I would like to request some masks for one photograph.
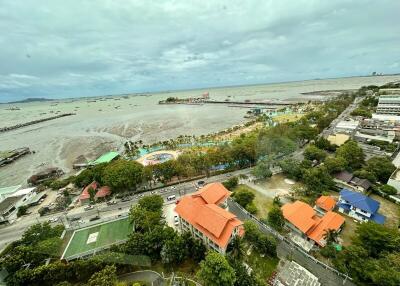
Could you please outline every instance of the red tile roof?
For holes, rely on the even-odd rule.
[[[286,220],[287,220],[311,239],[315,241],[318,245],[324,246],[325,244],[323,237],[326,230],[330,229],[338,231],[345,221],[343,217],[336,213],[329,211],[321,218],[317,216],[315,211],[312,207],[305,203],[300,201],[297,201],[291,204],[286,204],[281,208],[284,216]]]
[[[308,237],[313,240],[318,244],[322,246],[325,246],[325,241],[324,236],[326,231],[329,230],[335,230],[335,231],[339,230],[342,225],[344,224],[345,220],[342,216],[334,212],[330,211],[329,211],[322,217],[317,225],[308,233]]]
[[[85,187],[81,194],[79,198],[79,200],[83,200],[88,199],[90,198],[90,194],[89,194],[88,190],[91,188],[95,190],[99,187],[98,183],[95,181],[92,182],[92,183]]]
[[[314,219],[315,214],[316,216],[316,211],[312,207],[305,203],[300,201],[297,201],[291,204],[286,204],[281,207],[283,214],[286,220],[287,220],[295,226],[305,234],[309,229],[315,225],[316,221]]]
[[[107,196],[111,194],[111,190],[110,187],[106,186],[104,186],[100,188],[99,184],[95,181],[92,182],[92,183],[85,187],[81,194],[79,198],[80,201],[85,200],[90,198],[89,189],[91,188],[95,190],[96,191],[95,198],[102,198]]]
[[[333,210],[336,204],[336,201],[330,196],[320,196],[316,201],[316,205],[322,209],[326,211],[330,211]]]
[[[177,204],[175,210],[179,216],[188,222],[210,239],[222,248],[226,248],[228,244],[233,231],[237,227],[239,227],[239,235],[243,235],[242,222],[233,214],[218,206],[223,200],[229,197],[230,193],[221,183],[215,183],[206,186],[194,194],[183,197]]]
[[[95,196],[97,198],[103,198],[107,196],[111,195],[111,191],[110,187],[106,186],[104,186],[100,188],[97,192]]]
[[[231,193],[224,187],[222,183],[216,182],[217,183],[212,183],[208,184],[202,188],[197,192],[192,195],[197,196],[198,196],[202,198],[207,204],[219,204],[229,197]]]

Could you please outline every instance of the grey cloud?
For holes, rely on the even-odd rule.
[[[390,73],[399,72],[400,38],[398,34],[400,2],[396,0],[368,1],[237,1],[123,1],[101,0],[94,1],[68,0],[6,0],[0,2],[0,102],[30,96],[81,96],[127,92],[155,91],[167,89],[180,89],[207,86],[256,83],[368,74],[374,71]]]

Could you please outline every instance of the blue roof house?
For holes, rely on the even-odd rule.
[[[356,219],[363,222],[369,221],[373,221],[379,224],[383,224],[386,218],[382,215],[377,212],[380,206],[379,202],[368,197],[358,192],[351,191],[346,189],[342,189],[337,205],[338,211]]]

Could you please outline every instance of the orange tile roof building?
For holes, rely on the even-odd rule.
[[[181,231],[189,231],[195,238],[203,240],[204,244],[210,248],[215,250],[220,253],[225,254],[228,245],[232,238],[237,235],[244,235],[243,223],[233,214],[226,210],[227,204],[227,199],[231,193],[220,183],[211,183],[194,193],[181,198],[177,203],[175,210],[179,217],[179,223]]]
[[[317,215],[317,213],[312,207],[305,203],[300,201],[286,204],[281,207],[283,215],[286,220],[286,225],[293,231],[305,238],[314,242],[318,245],[323,247],[327,244],[323,236],[327,230],[331,230],[340,231],[342,226],[345,222],[344,218],[335,212],[329,211],[321,217]]]
[[[318,212],[323,213],[330,211],[333,211],[336,205],[336,201],[330,196],[320,196],[316,201],[315,208]]]

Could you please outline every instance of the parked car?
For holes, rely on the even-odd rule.
[[[94,221],[100,219],[100,217],[98,216],[96,216],[91,218],[90,217],[89,221]]]
[[[167,199],[169,201],[175,200],[176,198],[176,196],[174,195],[170,195],[172,196],[168,196]]]
[[[78,223],[80,224],[84,224],[85,223],[84,220],[79,220]]]
[[[201,180],[197,182],[197,184],[200,188],[200,186],[204,186],[205,182],[206,181]]]
[[[130,201],[131,199],[131,197],[125,197],[120,200],[123,202]]]
[[[93,205],[89,205],[85,207],[84,208],[85,211],[93,209],[95,207]]]
[[[116,204],[116,201],[114,200],[112,201],[107,201],[106,205],[107,204],[108,205],[112,205]]]
[[[56,222],[60,219],[57,217],[53,217],[55,218],[50,218],[49,221],[51,223]]]
[[[69,221],[77,221],[81,219],[81,217],[73,217],[69,219],[71,220]]]

